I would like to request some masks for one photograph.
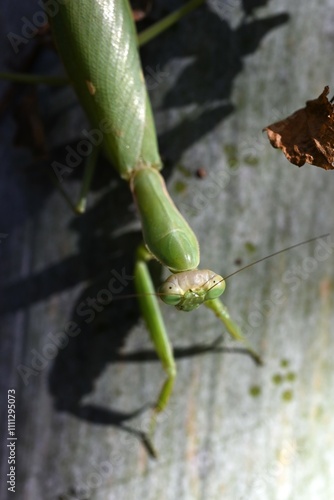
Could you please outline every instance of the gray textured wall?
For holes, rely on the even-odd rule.
[[[67,145],[74,147],[87,123],[70,89],[39,87],[36,97],[40,116],[26,123],[20,114],[15,122],[22,96],[26,95],[25,117],[37,106],[27,87],[7,95],[9,84],[1,83],[1,92],[8,104],[1,114],[1,236],[1,330],[1,498],[11,498],[4,481],[7,471],[6,390],[15,388],[17,404],[17,496],[26,500],[113,499],[155,499],[301,500],[334,498],[332,477],[334,457],[333,346],[333,235],[322,248],[319,242],[293,250],[258,265],[228,280],[224,300],[266,362],[259,368],[226,336],[219,352],[196,355],[196,345],[208,345],[225,330],[206,309],[187,314],[162,307],[177,359],[178,376],[171,404],[157,429],[156,445],[160,452],[159,462],[149,458],[139,436],[148,423],[148,413],[142,407],[155,400],[163,375],[133,300],[114,302],[87,324],[76,312],[81,303],[105,288],[113,272],[132,274],[133,249],[140,240],[139,226],[127,187],[106,164],[100,164],[86,214],[75,218],[46,176],[54,160],[63,161]],[[170,192],[200,238],[202,265],[227,275],[242,265],[305,239],[332,231],[334,175],[311,166],[298,168],[289,164],[281,153],[271,148],[261,128],[303,106],[306,100],[316,98],[327,84],[333,87],[333,1],[246,1],[212,1],[143,49],[143,65],[151,95]],[[1,28],[2,67],[20,71],[35,49],[36,36],[14,53],[6,34],[22,34],[22,15],[30,19],[41,10],[38,2],[2,1]],[[61,68],[52,49],[42,48],[31,70],[61,75]],[[67,346],[57,351],[47,345],[72,320],[81,330],[80,335],[69,339]],[[80,166],[61,184],[73,197],[77,196],[80,180]],[[40,143],[32,148],[12,146],[19,122],[21,142],[33,146],[32,129]],[[162,15],[168,2],[159,1],[154,15]],[[195,176],[197,168],[205,168],[208,176],[201,180]],[[130,279],[122,294],[133,292]],[[23,376],[22,365],[34,369]]]

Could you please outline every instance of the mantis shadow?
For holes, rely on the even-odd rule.
[[[157,38],[154,42],[144,47],[142,51],[144,73],[155,109],[164,111],[180,109],[179,121],[168,129],[163,122],[158,124],[160,150],[163,155],[174,163],[178,162],[185,151],[212,130],[236,109],[231,99],[235,79],[243,69],[245,58],[254,53],[264,41],[267,34],[285,24],[290,18],[286,12],[257,19],[254,17],[256,9],[266,4],[269,0],[243,0],[244,16],[236,27],[232,26],[224,14],[236,8],[239,2],[215,2],[215,11],[211,10],[206,4],[176,25],[173,29]],[[172,84],[169,88],[165,82],[172,76]],[[161,98],[161,87],[166,87]],[[177,60],[178,64],[173,63]]]

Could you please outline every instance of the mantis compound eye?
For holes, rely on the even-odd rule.
[[[162,284],[159,288],[158,292],[162,301],[169,305],[175,306],[180,303],[182,299],[184,294],[182,290],[180,288],[178,284],[172,282],[167,280],[167,281]]]
[[[206,292],[205,300],[212,300],[219,297],[224,291],[226,286],[224,279],[220,276],[216,275],[210,279],[207,283],[206,286],[208,289],[207,294]]]

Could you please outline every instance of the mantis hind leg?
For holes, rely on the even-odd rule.
[[[98,160],[99,154],[101,149],[99,146],[95,146],[90,154],[87,158],[84,165],[84,169],[82,182],[79,196],[78,201],[74,204],[65,190],[62,185],[63,178],[62,177],[62,172],[56,173],[57,179],[56,181],[55,175],[48,171],[51,180],[55,186],[60,192],[74,213],[79,214],[84,213],[86,209],[87,199],[88,193],[90,189],[91,183],[96,167]],[[72,169],[68,167],[64,167],[66,173],[70,173]]]
[[[167,375],[167,377],[161,389],[154,407],[152,418],[150,424],[149,434],[152,435],[155,429],[157,414],[166,408],[172,392],[176,375],[176,366],[172,349],[165,327],[162,315],[154,287],[147,264],[148,261],[152,258],[148,251],[142,245],[137,252],[137,257],[135,267],[135,285],[142,314],[144,318],[152,341],[158,356]]]

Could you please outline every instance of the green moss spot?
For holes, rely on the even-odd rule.
[[[174,185],[175,192],[178,193],[182,193],[186,191],[187,187],[186,183],[185,183],[181,181],[176,181]]]
[[[258,386],[254,385],[249,388],[249,394],[253,397],[257,397],[261,394],[261,390],[260,386]]]
[[[243,158],[244,163],[245,163],[251,166],[257,166],[259,163],[259,159],[257,157],[253,156],[250,155]]]
[[[252,253],[254,253],[256,249],[256,247],[253,243],[249,242],[246,242],[244,245],[245,248],[247,252]]]
[[[315,414],[315,418],[319,419],[323,418],[324,414],[324,410],[322,406],[318,406],[317,408],[316,406]]]
[[[284,368],[289,366],[289,361],[286,359],[282,359],[280,364],[282,368],[283,367]]]
[[[230,168],[234,168],[238,166],[237,149],[235,145],[233,144],[225,144],[224,147],[224,151],[227,157],[227,161]]]
[[[292,400],[293,398],[293,392],[290,390],[285,390],[282,394],[282,400],[288,402]]]
[[[286,380],[287,380],[291,382],[293,382],[296,378],[296,374],[293,372],[288,372],[286,376]]]
[[[281,374],[274,374],[272,377],[272,382],[277,385],[281,384],[283,382],[283,378]]]

